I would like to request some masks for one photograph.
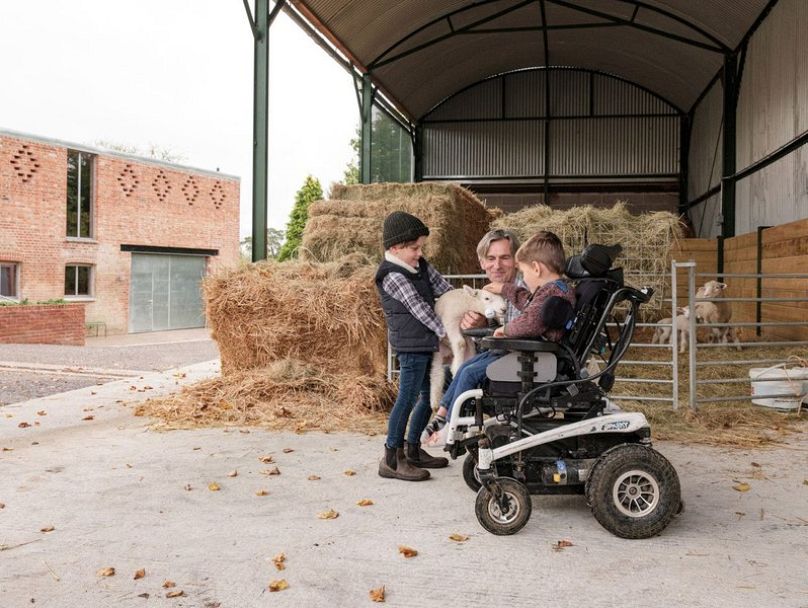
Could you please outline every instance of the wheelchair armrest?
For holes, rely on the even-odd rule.
[[[561,349],[557,343],[539,340],[504,338],[485,337],[482,341],[483,348],[495,350],[520,351],[527,352],[545,352],[556,353]]]
[[[495,328],[486,327],[482,328],[474,328],[464,329],[460,332],[465,336],[473,338],[483,338],[491,336],[493,333]]]

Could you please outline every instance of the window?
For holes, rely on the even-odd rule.
[[[93,156],[87,153],[69,150],[67,161],[67,212],[66,233],[68,237],[85,238],[91,238],[92,214],[91,198],[92,182],[92,166]]]
[[[5,262],[0,262],[0,296],[2,297],[15,299],[19,297],[18,286],[18,271],[19,265],[15,263]]]
[[[69,265],[65,267],[65,296],[91,296],[92,292],[91,287],[92,267],[84,265]]]

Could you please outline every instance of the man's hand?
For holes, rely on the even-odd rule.
[[[467,329],[487,327],[487,320],[484,315],[472,311],[470,311],[465,313],[460,323],[461,330]]]
[[[483,286],[483,289],[495,294],[499,295],[502,293],[503,283],[490,283]]]
[[[501,326],[497,328],[496,329],[492,335],[496,338],[501,337],[505,337],[504,326]]]

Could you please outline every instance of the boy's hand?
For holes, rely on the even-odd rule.
[[[483,289],[490,292],[499,295],[503,292],[502,291],[503,283],[490,283],[483,286]]]
[[[470,311],[465,313],[460,323],[460,328],[463,329],[482,328],[487,326],[487,320],[483,314],[471,311]]]
[[[499,337],[505,337],[504,326],[501,326],[497,328],[496,329],[492,335],[496,338]]]

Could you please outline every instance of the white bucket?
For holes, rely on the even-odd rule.
[[[808,399],[808,367],[800,367],[787,369],[784,363],[770,368],[753,368],[748,371],[751,383],[752,397],[759,397],[751,400],[753,404],[785,411],[796,410],[800,407],[800,403]],[[766,398],[767,395],[794,395],[785,397]],[[759,382],[755,380],[766,380]]]

